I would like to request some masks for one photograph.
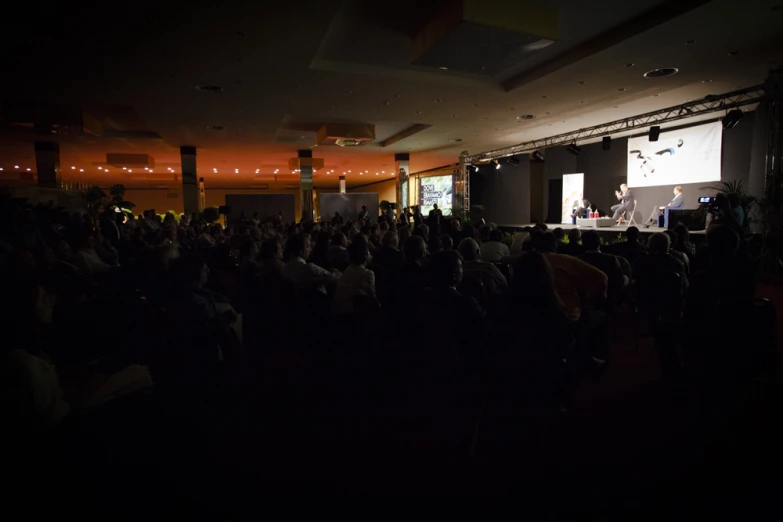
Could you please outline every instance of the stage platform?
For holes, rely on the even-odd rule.
[[[600,233],[609,233],[618,234],[626,231],[629,227],[625,225],[619,225],[608,227],[589,227],[566,224],[546,223],[549,230],[556,228],[561,228],[566,231],[577,228],[581,231],[594,230]],[[657,232],[665,232],[666,228],[653,227],[645,228],[640,225],[635,225],[642,234],[651,234]],[[525,227],[532,227],[536,224],[506,224],[498,225],[499,228],[508,229],[521,229]],[[698,230],[694,231],[690,231],[690,235],[704,235],[707,233],[703,230]]]

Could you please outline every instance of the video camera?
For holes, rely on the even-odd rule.
[[[707,211],[714,215],[718,215],[720,212],[720,210],[716,204],[717,200],[717,196],[703,196],[699,198],[699,203],[707,206]]]

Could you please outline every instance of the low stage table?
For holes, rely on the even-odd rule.
[[[576,223],[577,227],[599,228],[610,227],[614,226],[617,222],[613,218],[607,217],[603,217],[599,218],[577,218]]]

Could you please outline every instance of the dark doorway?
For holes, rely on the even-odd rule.
[[[562,189],[563,183],[562,178],[558,179],[550,179],[549,181],[547,217],[545,221],[547,223],[561,223],[561,207]]]

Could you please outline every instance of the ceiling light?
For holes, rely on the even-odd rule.
[[[100,166],[99,165],[98,170],[102,170],[103,168]]]
[[[689,40],[688,40],[683,44],[687,45],[691,45],[697,42],[696,41],[696,40],[691,39]]]
[[[711,80],[702,80],[701,84],[702,83],[703,84],[710,83],[713,81]]]
[[[620,92],[622,92],[626,90],[626,88],[618,88],[617,90]]]
[[[377,171],[375,175],[378,176],[379,174]]]
[[[360,172],[360,176],[364,174]]]
[[[511,157],[507,159],[508,162],[513,165],[519,165],[520,161],[514,156]]]
[[[575,142],[566,147],[567,151],[570,153],[574,155],[579,155],[581,152],[581,148],[577,146]]]
[[[517,119],[522,120],[531,120],[535,118],[535,115],[529,114],[525,114],[523,115],[517,116]]]
[[[581,85],[580,86],[585,84],[585,82],[583,81],[579,81],[578,80],[577,85]]]
[[[549,97],[546,95],[542,95],[541,97],[542,99],[546,99]]]
[[[627,63],[626,62],[625,67],[630,67],[628,68],[635,66],[635,64],[633,63]]]
[[[739,51],[730,51],[728,54],[728,56],[735,56],[739,54]]]
[[[17,165],[15,165],[14,168],[17,169],[20,167]]]
[[[661,95],[659,94],[654,94],[651,96],[655,97],[659,97]]]
[[[649,131],[649,141],[652,142],[657,142],[659,138],[660,132],[661,131],[660,126],[652,126]]]
[[[448,68],[446,67],[439,67],[440,70],[448,70]]]
[[[678,69],[671,67],[662,68],[656,69],[647,72],[642,75],[646,78],[659,78],[671,76],[678,73]]]
[[[123,170],[127,170],[127,168],[125,167],[123,167]],[[74,166],[74,168],[75,168],[75,167]]]
[[[26,171],[31,171],[31,168],[26,168]]]
[[[479,167],[478,165],[474,165],[474,171],[477,172],[479,171]]]
[[[546,160],[545,159],[543,155],[540,151],[534,151],[531,156],[534,161],[537,162],[543,162]]]
[[[724,129],[732,129],[738,125],[740,121],[743,117],[742,111],[738,109],[730,110],[727,115],[723,118],[722,123]]]
[[[77,168],[74,166],[72,166],[71,169],[74,170]]]
[[[130,169],[128,169],[128,172],[130,173],[133,171]]]
[[[496,165],[495,169],[499,169],[501,168],[501,164],[499,163],[497,159],[493,160],[492,160]]]
[[[0,169],[0,171],[3,171],[4,170],[1,166]]]

